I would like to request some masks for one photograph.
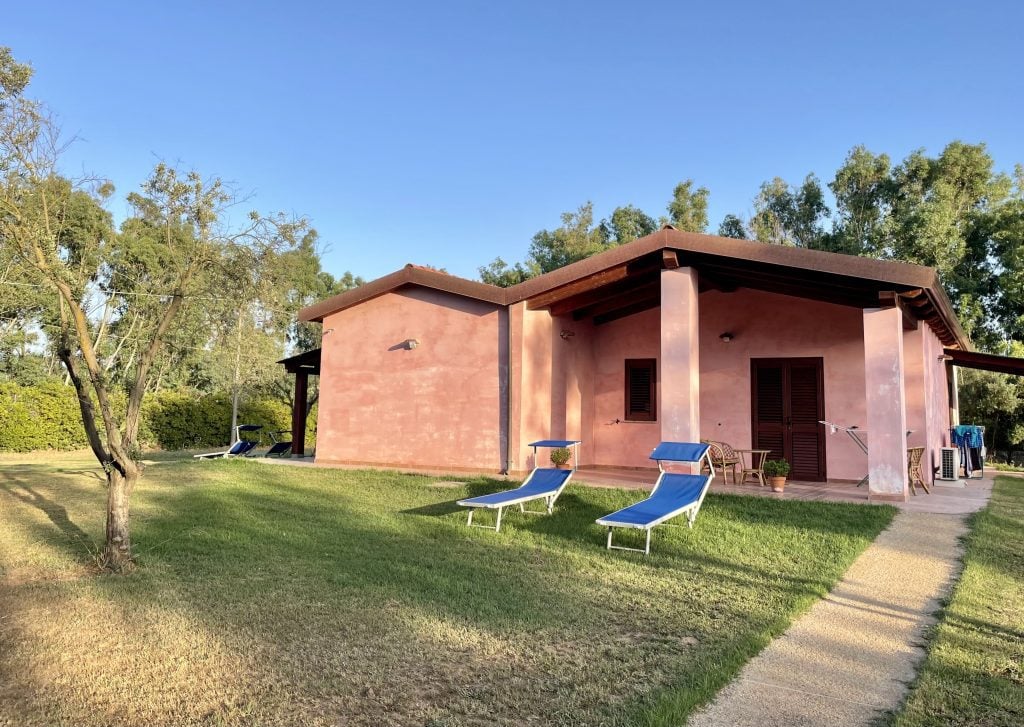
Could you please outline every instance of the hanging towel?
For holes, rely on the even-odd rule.
[[[976,449],[980,449],[984,446],[981,427],[974,425],[959,425],[951,428],[952,445],[959,447],[963,447]]]

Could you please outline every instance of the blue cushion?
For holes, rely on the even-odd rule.
[[[564,469],[543,468],[534,471],[528,481],[518,488],[511,490],[484,495],[459,501],[459,505],[470,506],[495,506],[525,498],[538,498],[552,494],[558,490],[572,474],[572,470]]]
[[[704,456],[709,449],[709,445],[702,443],[661,442],[652,453],[649,458],[653,460],[687,462],[697,462]]]
[[[616,523],[637,526],[649,525],[668,514],[673,513],[698,502],[703,491],[710,482],[711,477],[702,475],[665,473],[662,477],[661,483],[652,495],[640,502],[601,518],[598,522],[604,524]]]

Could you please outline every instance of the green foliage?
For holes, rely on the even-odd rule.
[[[703,186],[693,190],[693,180],[688,179],[679,183],[673,190],[673,197],[666,208],[669,213],[668,221],[677,229],[684,231],[697,232],[701,233],[706,231],[708,223],[707,209],[709,190]]]
[[[720,225],[718,231],[718,235],[724,237],[729,237],[737,239],[749,239],[746,227],[741,218],[732,214],[727,214]]]
[[[87,447],[87,442],[74,389],[59,382],[50,381],[34,386],[24,386],[12,383],[0,383],[0,451],[71,450]],[[229,443],[232,399],[226,394],[199,394],[167,391],[146,396],[143,405],[139,437],[142,444],[167,450],[217,447]],[[243,401],[238,417],[241,422],[263,425],[265,432],[291,430],[291,413],[289,407],[279,400],[267,396]],[[307,421],[307,442],[313,442],[316,413],[314,408]],[[119,392],[112,401],[116,411],[123,412],[126,398]]]
[[[593,205],[588,201],[574,212],[563,213],[561,217],[562,225],[554,230],[542,230],[536,233],[531,244],[529,253],[531,261],[535,263],[540,273],[545,273],[586,258],[603,251],[609,247],[609,241],[606,233],[602,226],[594,224]]]
[[[511,287],[539,274],[520,263],[509,266],[500,256],[487,265],[477,268],[482,282],[501,287]]]
[[[33,71],[30,65],[18,63],[14,58],[9,47],[0,47],[0,102],[5,97],[19,97],[31,80]]]
[[[593,205],[589,201],[575,211],[562,213],[560,226],[552,230],[540,230],[533,237],[526,262],[510,265],[499,257],[487,265],[477,269],[483,282],[502,287],[510,287],[528,279],[589,257],[611,248],[651,234],[657,230],[659,222],[642,210],[632,205],[619,206],[612,211],[610,217],[595,223]],[[693,190],[693,180],[685,180],[676,186],[668,206],[669,217],[659,220],[663,224],[670,223],[678,229],[686,231],[704,232],[708,225],[707,210],[709,191],[703,187]]]
[[[986,444],[994,450],[1014,450],[1024,443],[1024,378],[970,369],[960,369],[959,377],[960,418],[962,422],[984,425],[986,429]]]
[[[78,449],[88,446],[74,390],[57,383],[49,382],[33,387],[26,387],[11,383],[0,383],[0,450],[22,452],[40,449]]]
[[[550,460],[555,466],[559,467],[566,464],[571,457],[570,449],[562,447],[554,449],[550,452]]]
[[[631,205],[617,207],[613,212],[609,220],[600,222],[608,240],[617,245],[624,244],[653,233],[657,228],[657,222],[643,211]]]
[[[819,180],[810,173],[799,187],[791,187],[779,177],[763,184],[754,202],[756,211],[750,223],[757,239],[764,242],[818,249],[823,249],[826,233],[822,221],[830,215]]]
[[[785,458],[774,460],[767,460],[764,464],[763,470],[765,475],[769,477],[784,477],[788,475],[791,469],[790,465]]]

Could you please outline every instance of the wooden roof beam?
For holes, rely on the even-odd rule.
[[[639,300],[648,300],[656,297],[660,302],[660,280],[655,279],[651,282],[613,296],[608,297],[591,305],[573,311],[573,320],[581,320],[606,314],[627,306]]]
[[[576,281],[539,295],[527,300],[527,306],[531,311],[547,307],[554,303],[591,290],[625,279],[629,274],[628,265],[623,264]]]
[[[918,320],[910,311],[903,300],[897,292],[893,291],[881,291],[878,295],[880,308],[886,308],[893,307],[898,308],[901,312],[904,330],[916,330],[918,327]]]

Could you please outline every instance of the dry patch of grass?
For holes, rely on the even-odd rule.
[[[148,469],[135,498],[135,540],[141,568],[125,577],[89,575],[87,566],[102,532],[103,484],[88,459],[56,458],[37,463],[5,461],[0,475],[0,698],[0,725],[492,725],[677,724],[828,588],[893,516],[890,508],[709,496],[695,529],[661,528],[655,533],[652,557],[606,552],[595,518],[638,498],[637,492],[569,487],[550,518],[510,514],[501,534],[468,528],[454,499],[508,486],[484,479],[455,484],[416,475],[261,465],[255,462],[163,462]]]

